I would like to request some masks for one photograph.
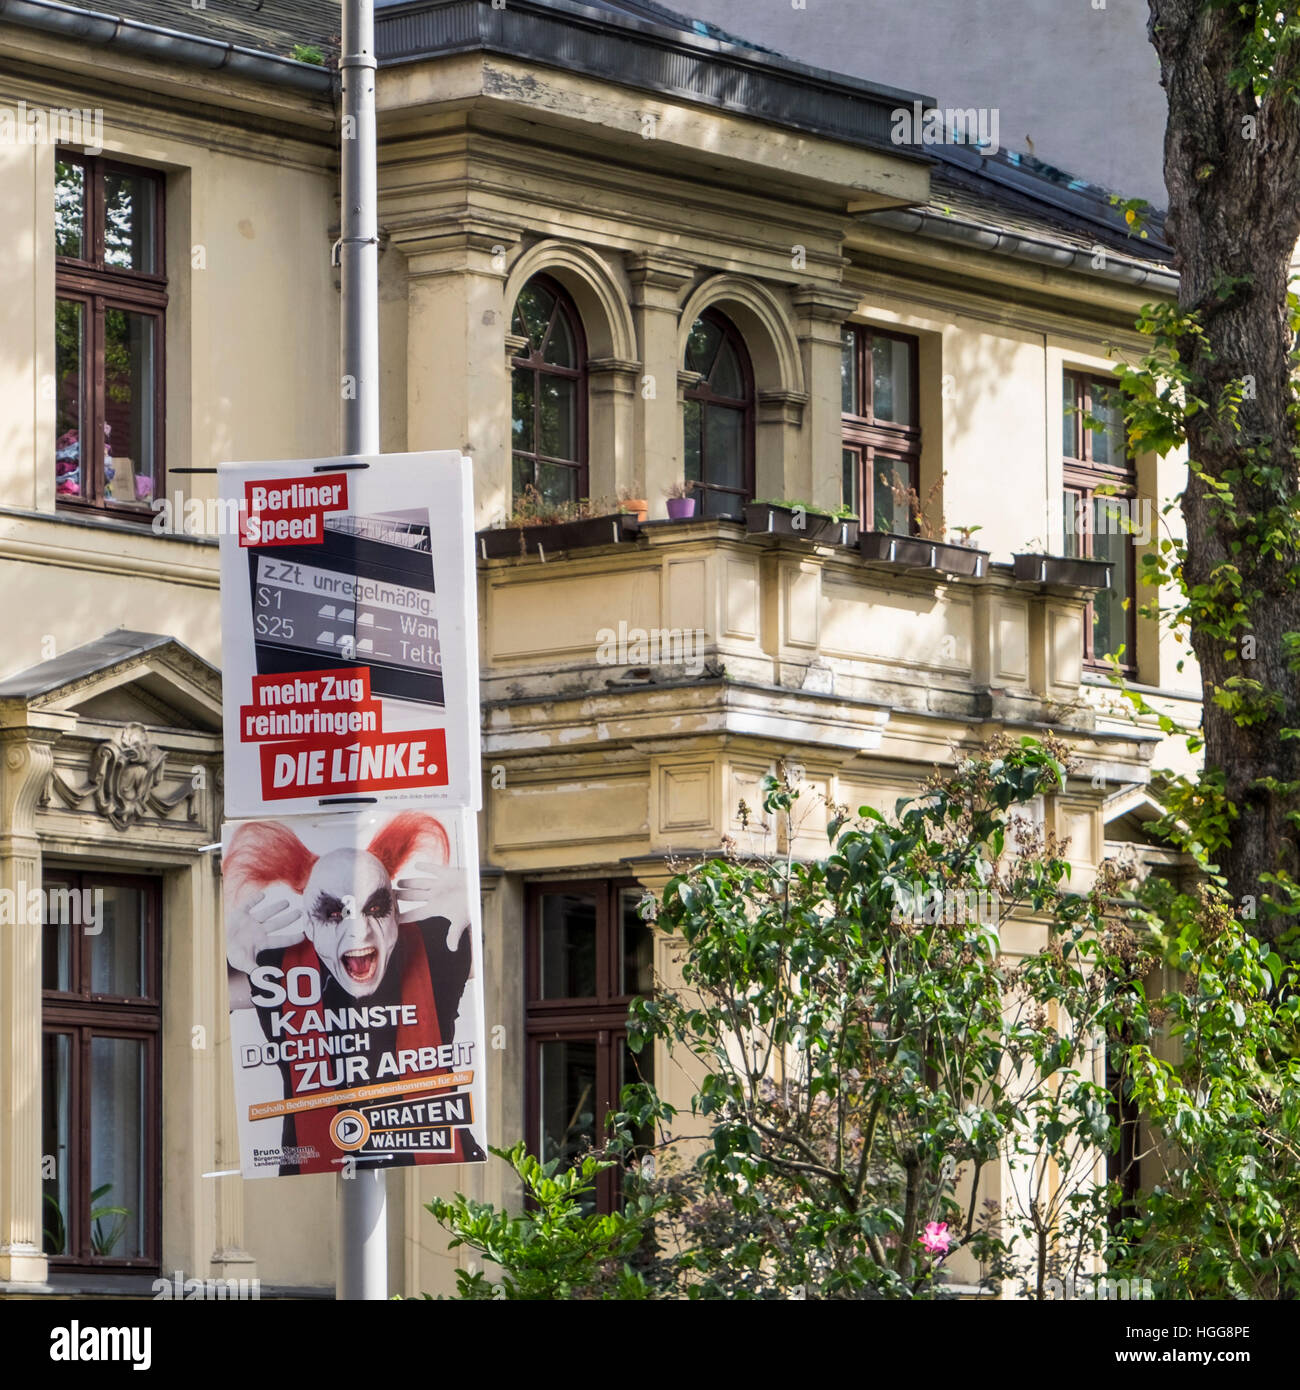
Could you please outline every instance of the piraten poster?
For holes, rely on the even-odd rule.
[[[242,1172],[247,1178],[347,1171],[346,1164],[391,1166],[479,1162],[485,1160],[483,975],[474,816],[466,811],[377,811],[258,820],[225,826],[223,872],[232,1044]]]
[[[469,462],[456,452],[268,463],[223,463],[218,481],[224,514],[231,518],[221,538],[222,637],[225,692],[226,812],[232,818],[316,812],[358,804],[473,806],[479,805],[477,670]]]

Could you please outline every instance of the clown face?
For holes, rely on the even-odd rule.
[[[388,873],[378,859],[366,852],[341,848],[321,856],[312,870],[302,897],[308,916],[308,933],[322,963],[348,993],[361,999],[373,994],[382,981],[398,938],[397,907]]]

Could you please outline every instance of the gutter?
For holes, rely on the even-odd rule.
[[[876,151],[929,165],[935,158],[919,139],[897,145],[892,138],[892,111],[918,101],[932,105],[931,97],[811,68],[792,59],[626,14],[592,7],[575,0],[433,0],[376,0],[376,53],[381,68],[469,51],[495,52],[529,64],[581,74]]]
[[[861,225],[879,225],[932,240],[959,244],[989,253],[1087,275],[1112,282],[1118,279],[1133,285],[1147,287],[1172,296],[1177,295],[1179,276],[1174,271],[1147,267],[1122,258],[1106,246],[1107,262],[1105,268],[1094,265],[1092,252],[1075,250],[1044,240],[999,231],[925,211],[887,209],[862,215],[858,220]]]
[[[76,8],[50,0],[0,0],[0,21],[100,47],[108,47],[172,63],[231,74],[321,97],[332,93],[336,76],[330,68],[271,55],[225,41],[205,38],[96,11]]]

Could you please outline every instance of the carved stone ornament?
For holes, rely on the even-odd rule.
[[[112,739],[98,744],[90,757],[90,779],[80,788],[69,786],[56,772],[51,779],[53,788],[70,808],[76,809],[86,797],[92,797],[96,807],[117,830],[125,830],[150,812],[165,816],[192,793],[193,787],[187,781],[165,794],[158,789],[164,774],[165,752],[153,745],[144,727],[136,722],[127,725]]]

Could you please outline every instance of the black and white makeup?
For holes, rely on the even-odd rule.
[[[323,855],[314,865],[302,896],[307,915],[307,932],[323,965],[349,994],[362,999],[374,993],[383,979],[398,938],[397,904],[389,875],[382,862],[367,852],[342,848]]]

